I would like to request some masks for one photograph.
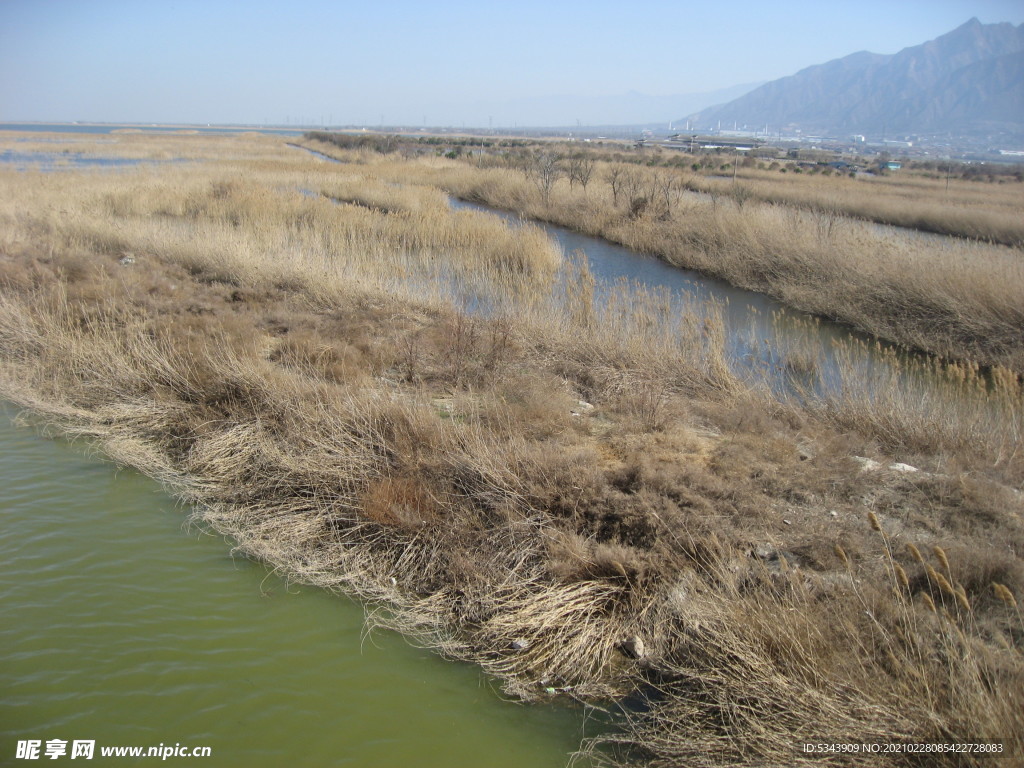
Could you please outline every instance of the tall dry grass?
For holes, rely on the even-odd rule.
[[[728,197],[740,195],[762,202],[784,204],[823,214],[838,215],[926,232],[978,240],[1020,248],[1024,246],[1024,226],[1021,222],[1021,212],[1024,208],[1024,184],[985,184],[957,179],[946,181],[907,174],[879,177],[822,176],[815,174],[785,174],[744,168],[740,171],[736,185],[730,180],[693,175],[686,184],[691,190]]]
[[[341,281],[397,289],[398,284],[426,298],[444,293],[445,281],[491,279],[505,286],[551,282],[561,255],[540,231],[526,226],[515,231],[495,218],[466,211],[451,212],[434,190],[395,190],[373,180],[290,170],[242,173],[171,166],[116,174],[97,172],[82,177],[61,173],[10,174],[3,179],[1,219],[5,224],[4,245],[14,247],[29,232],[49,249],[64,251],[80,250],[134,257],[155,257],[171,261],[211,280],[243,280],[264,286],[292,279],[307,280],[310,290]],[[340,184],[362,184],[363,194],[389,200],[393,210],[330,202]],[[52,200],[60,200],[64,209],[53,208]]]
[[[650,710],[633,716],[634,731],[594,739],[589,753],[599,765],[616,763],[597,747],[611,748],[611,755],[645,753],[647,766],[700,765],[960,765],[992,759],[954,751],[892,755],[883,751],[898,745],[952,747],[959,733],[974,733],[978,744],[997,745],[1002,756],[1016,761],[1023,746],[1019,731],[1007,739],[1005,732],[1022,703],[1020,691],[1001,687],[1010,680],[1004,675],[1019,662],[1010,646],[995,648],[980,639],[973,602],[929,563],[900,565],[882,528],[876,524],[878,564],[890,573],[889,579],[866,575],[864,566],[853,563],[840,544],[835,548],[848,577],[845,589],[783,564],[781,570],[736,576],[721,570],[708,574],[715,586],[686,600],[670,618],[671,660],[652,686]],[[937,710],[972,712],[965,720],[940,722],[932,718]],[[933,576],[907,577],[919,567]],[[769,730],[754,725],[768,721],[778,726]],[[1006,606],[1012,609],[1016,598],[1006,594]],[[993,683],[1001,692],[993,697]]]
[[[439,184],[456,195],[605,238],[631,248],[658,255],[673,264],[724,279],[737,286],[766,293],[799,310],[834,319],[872,335],[947,358],[972,361],[1024,371],[1024,264],[1017,250],[961,240],[938,240],[886,231],[840,214],[828,206],[813,210],[759,201],[757,196],[687,195],[682,190],[692,176],[674,169],[603,164],[585,191],[562,179],[546,194],[518,168],[477,167],[469,163],[430,157],[412,167],[372,153],[341,153],[321,143],[318,148],[369,166],[386,178],[416,178],[422,183]],[[607,176],[616,167],[628,174],[630,181],[615,199]]]
[[[795,551],[799,538],[753,557],[743,552],[754,525],[707,512],[744,491],[714,488],[750,468],[737,456],[727,470],[718,447],[709,472],[680,471],[665,457],[659,467],[601,468],[597,445],[621,452],[628,433],[598,443],[566,426],[538,440],[500,398],[479,394],[457,407],[439,408],[427,389],[380,387],[380,377],[326,377],[324,367],[275,364],[261,339],[226,322],[197,339],[116,304],[103,305],[83,323],[81,299],[58,290],[5,299],[0,310],[5,395],[70,435],[93,440],[106,454],[160,479],[196,508],[197,521],[234,538],[241,553],[267,561],[291,577],[377,602],[373,620],[499,676],[509,693],[529,700],[559,694],[597,703],[642,687],[650,706],[629,716],[625,730],[604,740],[598,759],[625,760],[610,745],[638,748],[646,765],[670,765],[691,759],[715,765],[811,764],[798,746],[811,743],[1004,739],[1006,749],[1019,749],[1020,621],[985,596],[994,583],[1022,584],[1020,561],[997,556],[991,577],[962,562],[944,567],[950,587],[906,556],[907,592],[891,595],[892,537],[843,553],[838,566]],[[629,661],[620,649],[633,636],[646,644],[642,666]],[[951,613],[932,616],[924,595]]]
[[[1002,444],[973,436],[962,445],[879,440],[882,429],[909,430],[907,424],[864,425],[746,390],[725,365],[720,317],[668,317],[662,296],[622,289],[607,306],[597,306],[585,261],[554,265],[550,245],[532,229],[447,211],[412,163],[402,189],[392,187],[398,167],[332,167],[294,151],[246,140],[252,158],[113,173],[0,174],[0,393],[55,430],[90,440],[105,454],[161,480],[194,508],[195,522],[232,537],[239,551],[302,581],[369,600],[371,618],[447,655],[479,664],[524,701],[566,697],[607,708],[609,700],[631,702],[619,728],[591,746],[595,759],[622,765],[902,764],[877,755],[819,758],[800,753],[801,743],[1002,739],[1007,750],[1021,751],[1024,629],[1016,603],[1024,592],[1022,502],[1010,470],[990,460]],[[919,461],[919,473],[887,470],[895,458]]]

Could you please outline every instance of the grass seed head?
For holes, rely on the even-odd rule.
[[[834,547],[834,552],[839,559],[845,567],[849,568],[851,564],[846,552],[845,551],[842,546],[837,543]]]
[[[993,582],[992,586],[996,596],[1000,600],[1008,606],[1012,608],[1017,608],[1017,602],[1015,597],[1009,588],[1002,584]]]
[[[936,572],[935,575],[935,579],[940,589],[954,599],[957,597],[957,593],[948,580],[943,574]]]
[[[916,562],[923,565],[925,562],[923,557],[920,551],[912,542],[908,542],[906,546],[908,551]]]
[[[898,583],[905,590],[909,592],[910,589],[909,580],[905,571],[898,563],[894,565],[894,569]]]

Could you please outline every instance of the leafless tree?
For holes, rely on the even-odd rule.
[[[544,204],[548,204],[552,187],[563,174],[563,170],[557,156],[549,152],[542,152],[535,155],[532,166],[532,177],[541,193]]]
[[[571,188],[578,182],[585,192],[594,170],[595,164],[595,160],[584,152],[578,152],[571,156],[568,161],[568,176]]]
[[[624,171],[623,182],[623,190],[631,204],[634,199],[644,196],[646,181],[646,175],[643,169],[635,166],[630,166]]]
[[[613,195],[613,204],[617,206],[618,202],[619,196],[623,191],[623,187],[625,168],[619,165],[612,165],[606,173],[606,178],[611,187]]]
[[[629,167],[624,170],[622,181],[622,190],[628,203],[631,217],[638,218],[647,211],[651,202],[651,192],[648,188],[649,184],[648,175],[642,167]]]
[[[660,171],[652,174],[650,181],[649,197],[655,204],[658,217],[665,220],[671,219],[683,192],[683,181],[674,173],[667,171]]]

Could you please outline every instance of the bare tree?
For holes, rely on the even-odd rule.
[[[542,152],[535,155],[532,167],[532,177],[541,193],[544,204],[548,204],[552,188],[559,178],[564,174],[558,157],[549,152]]]
[[[595,160],[584,152],[578,152],[571,156],[568,161],[568,176],[571,188],[578,182],[585,192],[594,170],[595,164]]]
[[[618,204],[619,195],[623,192],[623,187],[625,168],[619,165],[612,165],[606,173],[606,177],[611,187],[613,195],[613,204],[617,206]]]
[[[671,219],[683,192],[683,182],[677,175],[668,171],[659,171],[651,175],[649,194],[650,199],[655,202],[658,217],[664,220]]]
[[[630,167],[624,172],[623,183],[623,190],[629,205],[631,218],[638,218],[646,212],[651,202],[651,194],[648,188],[649,181],[648,175],[642,167]]]
[[[643,169],[635,166],[631,166],[625,170],[623,178],[623,190],[630,201],[641,196],[646,185],[646,175]]]

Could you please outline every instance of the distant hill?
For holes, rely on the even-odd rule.
[[[860,134],[891,138],[914,134],[963,135],[1001,133],[1024,136],[1024,24],[1016,27],[1009,23],[983,25],[975,18],[958,28],[931,41],[888,55],[861,52],[805,69],[791,76],[772,81],[730,102],[696,112],[687,118],[696,128],[741,127],[762,131],[767,123],[770,133],[793,131],[834,135]]]

